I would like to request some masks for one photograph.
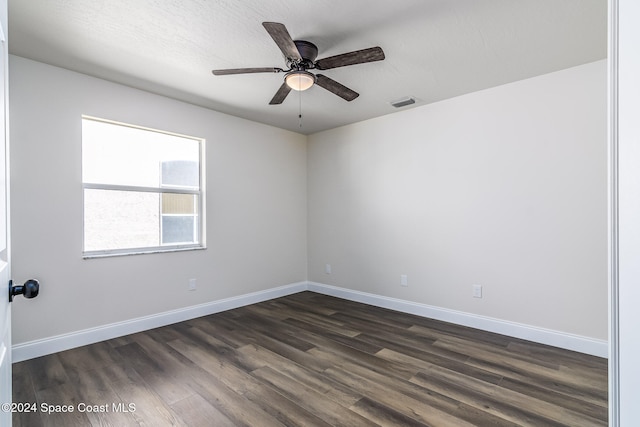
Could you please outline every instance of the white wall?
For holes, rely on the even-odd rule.
[[[17,299],[13,307],[13,344],[17,344],[276,287],[306,280],[306,136],[222,114],[159,96],[14,56],[10,60],[11,163],[13,279],[19,283],[33,276],[41,281],[41,294],[34,300]],[[82,114],[206,138],[207,198],[207,250],[82,260],[81,118]],[[189,278],[197,278],[198,291],[187,292]]]
[[[602,340],[607,340],[607,168],[606,61],[600,61],[312,135],[308,147],[308,280],[350,289]],[[485,293],[483,299],[472,298],[472,284],[482,284]],[[408,275],[408,287],[400,287],[400,274]],[[333,267],[330,276],[324,272],[327,262]]]

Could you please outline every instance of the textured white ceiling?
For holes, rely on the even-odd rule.
[[[9,0],[9,45],[10,53],[150,91],[256,121],[307,134],[395,112],[389,102],[408,96],[417,98],[420,105],[605,58],[607,43],[607,0],[601,0],[158,0]],[[211,69],[251,67],[286,67],[281,52],[261,24],[264,20],[284,23],[293,38],[311,41],[319,47],[319,58],[374,46],[382,47],[386,55],[385,61],[327,70],[325,74],[361,94],[355,101],[347,102],[316,85],[304,93],[291,92],[282,105],[267,105],[282,82],[283,74],[259,74],[212,76]],[[301,128],[298,117],[300,107],[303,115]]]

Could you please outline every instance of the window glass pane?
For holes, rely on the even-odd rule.
[[[164,193],[162,196],[162,215],[194,215],[198,213],[197,196],[190,194],[184,194]]]
[[[159,246],[160,213],[160,193],[152,193],[125,191],[84,189],[84,251],[91,251],[151,247]]]
[[[162,184],[164,169],[167,169],[165,180],[168,184],[198,188],[199,182],[200,140],[132,127],[93,120],[84,118],[82,122],[83,154],[83,183],[122,185],[159,188]]]
[[[161,161],[161,187],[187,188],[199,188],[199,184],[200,174],[198,162],[185,160],[174,160],[170,161]]]
[[[172,216],[162,215],[162,245],[175,244],[196,243],[197,227],[196,216],[170,215]]]

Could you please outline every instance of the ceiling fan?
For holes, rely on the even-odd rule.
[[[321,74],[314,74],[308,71],[312,69],[323,70],[369,62],[379,61],[385,59],[384,51],[379,47],[374,47],[350,52],[317,60],[318,49],[313,43],[302,40],[293,40],[283,24],[274,22],[263,22],[262,25],[271,36],[284,55],[288,69],[271,67],[212,70],[213,74],[217,76],[224,75],[252,73],[285,73],[284,81],[269,104],[273,105],[282,103],[291,90],[304,91],[316,84],[348,101],[352,101],[360,95],[356,92],[332,79]]]

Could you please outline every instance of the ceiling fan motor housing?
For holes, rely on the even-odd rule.
[[[297,48],[299,53],[303,60],[301,64],[298,65],[304,65],[304,68],[308,68],[312,67],[315,60],[318,54],[318,49],[316,45],[310,42],[302,40],[294,40],[294,43]]]

